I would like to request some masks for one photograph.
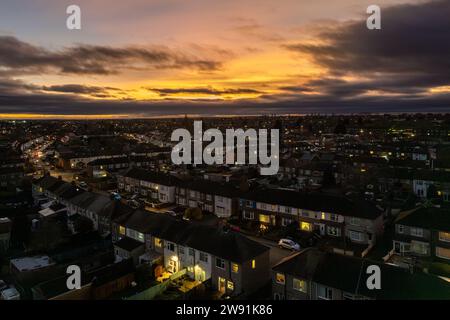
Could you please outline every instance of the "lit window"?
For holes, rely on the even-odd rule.
[[[126,233],[126,228],[122,226],[119,226],[119,232],[121,235],[125,235]]]
[[[284,285],[285,283],[285,275],[280,273],[277,273],[276,276],[276,281],[279,285],[280,284]]]
[[[270,223],[270,217],[271,216],[267,215],[260,214],[259,217],[259,221],[263,223]]]
[[[253,259],[252,262],[252,269],[255,269],[256,267],[256,260]]]
[[[445,259],[450,259],[450,249],[446,248],[438,247],[436,247],[436,256]]]
[[[322,220],[326,220],[326,217],[325,212],[322,212],[321,214],[321,218]]]
[[[155,237],[154,240],[155,247],[157,247],[161,248],[162,246],[162,240],[158,238]]]
[[[293,289],[299,291],[306,293],[307,293],[307,286],[306,281],[294,278],[293,281]]]
[[[232,265],[232,272],[237,273],[238,273],[239,269],[239,268],[238,264],[234,263]]]
[[[442,241],[446,242],[450,242],[450,232],[439,232],[439,240]]]
[[[228,281],[227,284],[227,288],[232,291],[234,290],[234,283],[230,281]]]
[[[311,230],[312,232],[312,227],[311,223],[303,222],[301,222],[301,230],[310,232]]]

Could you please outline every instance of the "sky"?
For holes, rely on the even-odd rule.
[[[93,117],[143,117],[179,115],[305,114],[309,113],[450,112],[450,1],[398,0],[187,0],[132,0],[116,2],[104,0],[0,0],[0,118]],[[81,8],[81,30],[68,30],[66,26],[66,8],[73,3]],[[373,3],[381,7],[381,30],[370,30],[366,28],[367,7]]]

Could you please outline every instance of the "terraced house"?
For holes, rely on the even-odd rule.
[[[156,200],[165,203],[175,203],[175,187],[179,180],[174,177],[166,174],[153,172],[138,168],[132,168],[117,176],[119,190],[123,190],[129,192],[137,193],[149,199]]]
[[[223,183],[204,180],[192,180],[177,183],[176,194],[176,204],[193,208],[197,207],[205,211],[212,213],[221,218],[228,218],[234,215],[237,215],[238,209],[238,198],[239,190],[229,183]]]
[[[448,208],[427,207],[421,207],[407,212],[401,213],[395,223],[395,234],[393,242],[393,248],[396,254],[404,256],[411,256],[424,259],[450,263],[450,216]]]
[[[176,273],[181,270],[185,269],[188,276],[196,281],[209,283],[212,289],[220,293],[234,296],[252,293],[270,281],[269,248],[232,231],[226,231],[210,227],[177,220],[167,215],[161,214],[150,214],[142,210],[138,210],[131,215],[117,219],[113,229],[113,239],[115,243],[116,253],[119,259],[133,258],[141,263],[160,264],[170,273]],[[134,241],[134,245],[130,245],[130,240]],[[130,250],[126,250],[124,243]]]
[[[383,212],[373,204],[362,200],[351,200],[343,196],[330,195],[323,193],[307,193],[278,189],[262,189],[248,193],[240,198],[240,208],[243,221],[257,221],[263,230],[275,227],[284,227],[295,223],[302,232],[315,233],[324,238],[332,240],[332,246],[340,247],[341,243],[348,244],[354,244],[360,248],[354,250],[363,253],[374,245],[383,232]]]
[[[419,272],[411,273],[406,269],[365,259],[321,251],[315,248],[308,248],[299,253],[286,258],[272,268],[272,295],[274,299],[283,300],[350,300],[431,299],[445,299],[450,291],[450,284],[446,281],[435,276]],[[367,273],[368,266],[377,266],[380,271],[380,289],[370,289],[367,285],[368,277],[373,273]]]
[[[103,235],[109,234],[111,229],[111,220],[121,215],[130,213],[132,209],[117,201],[112,200],[106,196],[86,191],[79,188],[71,184],[54,177],[47,175],[38,180],[34,181],[32,187],[33,193],[33,197],[36,203],[43,201],[49,203],[57,203],[66,206],[69,219],[69,224],[75,220],[80,216],[90,220],[94,229],[99,231]]]

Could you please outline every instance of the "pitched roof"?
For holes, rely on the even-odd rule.
[[[327,252],[321,251],[315,248],[308,248],[299,253],[284,260],[280,263],[273,267],[273,271],[283,273],[311,281],[346,292],[376,299],[448,299],[450,290],[450,284],[447,282],[435,276],[417,272],[412,274],[407,270],[398,267],[364,259]],[[380,267],[381,273],[381,290],[368,290],[366,282],[369,275],[366,272],[369,265],[376,265]]]
[[[231,231],[224,231],[213,227],[201,225],[193,222],[180,221],[168,215],[164,214],[149,213],[138,209],[137,211],[125,218],[120,218],[115,221],[128,228],[169,241],[196,249],[238,263],[248,261],[256,257],[270,249],[238,233]]]
[[[191,180],[179,182],[178,186],[192,190],[198,191],[207,194],[211,194],[228,197],[236,197],[240,194],[238,189],[234,185],[230,183],[224,183],[206,180]]]
[[[145,244],[134,239],[126,237],[125,237],[114,243],[114,245],[127,251],[131,251],[136,249],[144,245]]]
[[[403,215],[397,219],[396,223],[407,226],[418,227],[426,229],[431,229],[443,231],[450,231],[450,215],[448,210],[434,207],[421,207],[417,209],[412,211],[405,215]]]
[[[123,176],[135,179],[159,184],[168,186],[172,186],[176,184],[179,180],[175,177],[170,175],[157,172],[154,172],[147,170],[139,168],[129,168],[123,175]]]
[[[323,193],[311,193],[277,189],[258,189],[242,196],[241,198],[252,200],[264,203],[281,205],[308,210],[340,214],[346,216],[353,216],[368,219],[375,219],[382,214],[381,210],[371,203],[362,199],[352,199],[342,196]]]

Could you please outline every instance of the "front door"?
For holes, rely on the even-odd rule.
[[[224,278],[220,277],[218,279],[218,291],[222,293],[225,293],[226,289],[226,280]]]
[[[178,262],[172,259],[170,260],[169,261],[169,266],[168,271],[172,273],[174,273],[178,272]]]

